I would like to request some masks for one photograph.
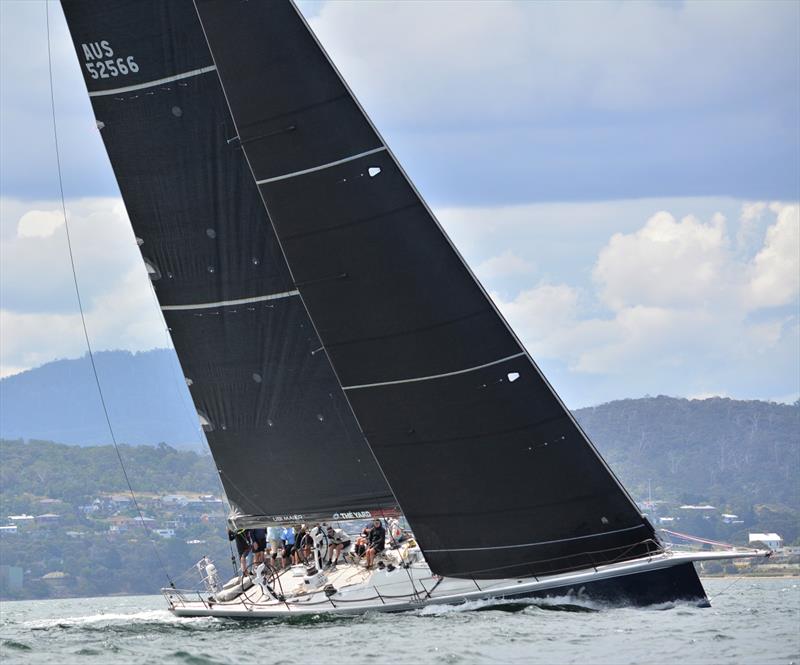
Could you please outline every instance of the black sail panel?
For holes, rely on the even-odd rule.
[[[290,1],[233,3],[222,0],[198,0],[196,6],[245,152],[298,289],[356,417],[434,572],[438,574],[484,578],[537,575],[628,559],[658,548],[652,528],[606,466],[507,326],[405,176]]]
[[[302,519],[329,519],[338,514],[392,509],[397,505],[362,435],[299,296],[242,151],[192,0],[134,0],[130,1],[72,0],[62,3],[101,132],[119,187],[237,523],[242,526]]]

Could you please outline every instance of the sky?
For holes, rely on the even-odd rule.
[[[349,84],[458,247],[568,406],[576,408],[622,398],[662,394],[695,398],[714,396],[794,402],[800,389],[800,2],[751,2],[303,2],[299,5]],[[0,0],[0,375],[7,376],[55,359],[85,354],[61,214],[50,105],[44,1]],[[54,83],[65,193],[78,275],[93,348],[143,350],[170,344],[103,148],[59,5],[50,3]]]

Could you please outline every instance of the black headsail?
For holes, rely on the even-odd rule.
[[[236,519],[241,526],[301,519],[331,519],[335,514],[393,508],[396,504],[367,446],[300,299],[243,154],[192,0],[64,0],[63,6],[102,136],[138,241]]]
[[[236,130],[299,291],[354,412],[435,573],[486,578],[534,575],[628,559],[658,549],[652,528],[611,473],[519,343],[433,217],[291,3],[196,0],[197,9],[236,125]]]

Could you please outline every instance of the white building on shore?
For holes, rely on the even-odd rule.
[[[776,533],[749,533],[749,543],[750,545],[762,543],[772,550],[777,550],[781,548],[783,543],[783,538]]]

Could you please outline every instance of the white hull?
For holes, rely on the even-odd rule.
[[[731,550],[723,552],[671,552],[590,569],[543,577],[519,579],[476,580],[434,577],[424,561],[390,571],[386,569],[369,571],[354,564],[341,565],[327,575],[326,585],[332,585],[336,592],[326,593],[323,586],[312,589],[304,588],[303,578],[293,577],[291,570],[283,572],[274,586],[282,588],[284,600],[273,598],[256,584],[228,602],[214,602],[207,593],[163,589],[170,611],[177,616],[188,617],[272,618],[322,614],[359,614],[370,611],[389,612],[403,611],[441,604],[455,604],[482,599],[507,599],[511,602],[530,596],[540,597],[570,595],[582,597],[585,591],[619,580],[629,584],[633,576],[646,586],[650,574],[697,561],[752,557],[766,554]],[[704,595],[695,599],[706,602]]]

